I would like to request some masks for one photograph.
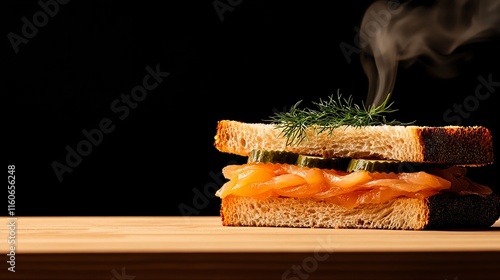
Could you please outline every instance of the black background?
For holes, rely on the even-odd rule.
[[[355,47],[356,30],[366,9],[372,1],[261,1],[243,0],[220,18],[211,1],[74,1],[59,6],[59,12],[15,53],[7,35],[11,32],[20,35],[24,16],[30,20],[40,8],[36,1],[5,1],[1,12],[2,24],[1,81],[4,109],[4,148],[8,165],[16,165],[16,215],[218,215],[220,200],[212,195],[221,183],[220,171],[229,161],[244,163],[244,158],[215,151],[213,140],[217,121],[223,119],[258,122],[302,99],[307,104],[340,91],[360,102],[366,99],[368,84],[357,54],[351,55],[349,63],[339,46],[343,42]],[[399,111],[390,116],[405,121],[417,120],[417,125],[448,125],[442,114],[456,104],[463,104],[479,84],[477,77],[492,75],[494,81],[500,81],[498,39],[464,46],[459,50],[473,53],[473,58],[463,64],[459,75],[450,79],[439,79],[430,75],[419,64],[399,69],[392,99]],[[65,165],[66,146],[74,148],[86,138],[81,131],[96,129],[103,118],[111,119],[115,129],[103,137],[102,142],[69,173],[65,173],[61,183],[51,165],[56,161]],[[111,103],[142,83],[146,66],[154,67],[169,74],[123,121],[110,108]],[[498,139],[498,86],[488,99],[479,102],[478,109],[462,120],[462,125],[484,125],[491,129],[494,139]],[[468,171],[473,179],[498,190],[497,164]]]

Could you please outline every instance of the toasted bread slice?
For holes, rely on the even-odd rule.
[[[282,150],[304,154],[328,157],[338,157],[388,159],[412,162],[432,163],[469,166],[481,166],[493,163],[494,159],[492,137],[490,132],[487,128],[480,126],[448,126],[438,127],[416,126],[391,126],[387,125],[359,127],[345,126],[337,128],[331,133],[325,132],[316,134],[312,128],[308,130],[308,139],[297,145],[287,145],[287,140],[282,134],[282,130],[272,124],[256,123],[247,123],[230,120],[223,120],[218,122],[214,145],[219,151],[244,156],[248,156],[253,149],[270,150]]]
[[[409,198],[396,198],[382,204],[364,204],[352,209],[345,208],[336,204],[310,198],[271,197],[266,199],[260,199],[230,195],[222,199],[220,212],[223,226],[254,226],[279,227],[330,228],[350,228],[406,230],[463,228],[480,228],[492,226],[500,215],[500,200],[498,196],[492,195],[485,196],[479,195],[470,195],[462,196],[451,194],[438,194],[425,199]]]

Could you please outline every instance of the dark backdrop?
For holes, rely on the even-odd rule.
[[[217,152],[213,146],[216,124],[221,119],[259,122],[276,112],[288,108],[298,100],[315,101],[340,91],[360,102],[366,99],[368,84],[357,53],[346,56],[339,47],[341,43],[356,48],[356,36],[364,11],[372,1],[134,1],[74,1],[49,7],[52,15],[42,16],[43,7],[36,1],[7,1],[2,3],[1,81],[4,109],[4,148],[7,164],[16,166],[16,215],[219,215],[219,200],[213,193],[222,184],[221,169],[230,162],[244,162],[244,158]],[[499,41],[464,46],[465,50],[474,54],[457,77],[449,79],[433,78],[419,64],[399,69],[392,99],[399,110],[391,116],[404,121],[416,120],[418,125],[448,125],[442,114],[455,106],[470,102],[467,117],[461,118],[462,125],[485,125],[492,130],[494,139],[498,139],[498,84],[487,99],[474,102],[472,98],[480,76],[499,82]],[[468,171],[471,177],[496,189],[498,184],[495,165]],[[145,81],[150,91],[141,92],[139,88],[150,71],[162,72],[156,78]],[[127,100],[133,92],[137,95],[140,101]],[[85,156],[76,157],[78,147]],[[226,11],[217,12],[214,3]]]

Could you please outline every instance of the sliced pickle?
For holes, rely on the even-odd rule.
[[[353,172],[359,170],[363,170],[371,172],[377,172],[392,173],[390,172],[398,173],[402,170],[401,166],[402,162],[393,160],[380,160],[358,159],[351,159],[347,167],[347,172]]]
[[[295,164],[299,155],[295,153],[291,152],[283,151],[258,150],[253,150],[248,157],[247,163],[257,162],[270,163],[280,163]]]
[[[445,168],[448,166],[441,164],[422,163],[410,162],[405,162],[394,160],[361,159],[339,158],[325,158],[318,156],[302,155],[295,153],[286,151],[266,150],[253,150],[249,155],[247,161],[249,163],[256,162],[269,163],[292,164],[302,167],[304,167],[341,170],[349,172],[353,172],[359,170],[363,170],[371,172],[398,173],[406,173],[424,171],[431,169],[441,168]]]
[[[297,160],[296,165],[302,167],[308,167],[312,168],[314,167],[318,168],[327,169],[346,170],[347,165],[349,162],[349,158],[325,158],[317,156],[299,155]]]

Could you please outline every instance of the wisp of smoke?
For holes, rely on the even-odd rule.
[[[369,87],[366,104],[374,106],[379,105],[394,88],[398,66],[402,64],[409,66],[419,59],[424,58],[430,63],[429,72],[437,77],[445,78],[452,77],[457,74],[457,62],[467,58],[469,54],[462,52],[457,52],[457,48],[473,43],[486,41],[500,34],[500,0],[439,0],[433,1],[427,5],[410,5],[411,2],[400,3],[392,1],[377,1],[371,4],[366,11],[361,23],[360,33],[361,59],[362,66],[368,78]]]

